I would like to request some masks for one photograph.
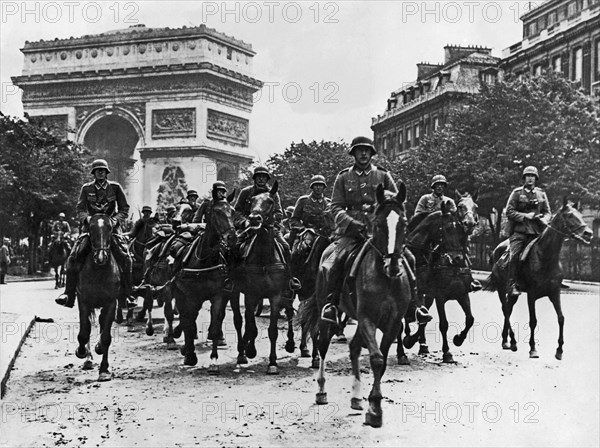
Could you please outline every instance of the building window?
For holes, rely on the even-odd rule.
[[[583,61],[582,57],[583,53],[582,48],[579,48],[574,51],[573,58],[573,64],[574,62],[573,71],[573,75],[572,79],[575,81],[581,81],[582,77],[583,65]]]
[[[548,14],[548,27],[550,27],[557,23],[557,13],[558,12],[554,11]]]
[[[538,64],[534,66],[534,76],[541,76],[542,74],[542,68],[541,64]]]
[[[410,127],[408,127],[406,133],[406,147],[409,148],[411,147],[412,133],[412,131]]]
[[[569,17],[573,16],[576,12],[577,8],[576,7],[576,2],[574,1],[568,4],[567,15]]]
[[[230,60],[232,59],[232,49],[228,47],[227,48],[227,59]]]
[[[556,73],[562,73],[562,60],[560,56],[558,56],[553,59],[553,71]]]
[[[483,73],[481,78],[483,82],[489,85],[492,85],[496,83],[497,77],[496,73],[488,71]]]
[[[403,134],[402,130],[398,130],[397,135],[398,152],[403,150]]]
[[[596,46],[595,65],[595,77],[596,81],[600,81],[600,40],[596,41]]]
[[[529,25],[529,36],[535,36],[537,33],[537,22],[534,22]]]
[[[435,116],[433,120],[433,131],[436,131],[439,127],[439,117]]]

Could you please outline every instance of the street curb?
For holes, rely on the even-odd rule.
[[[22,346],[25,340],[29,334],[35,322],[36,318],[34,316],[29,323],[20,340],[9,362],[6,370],[3,374],[2,379],[0,383],[0,398],[4,397],[6,390],[6,384],[9,378],[15,362]]]
[[[7,284],[8,283],[12,283],[31,282],[35,282],[52,280],[55,278],[51,277],[36,277],[34,278],[13,279],[6,279]]]
[[[584,281],[565,279],[563,279],[564,281],[569,283],[583,285],[592,286],[596,286],[600,287],[600,282]],[[481,275],[490,275],[491,271],[472,270],[473,273]]]

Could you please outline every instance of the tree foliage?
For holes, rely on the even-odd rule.
[[[298,197],[309,193],[310,180],[313,175],[320,174],[324,176],[327,182],[326,196],[331,196],[331,191],[336,175],[343,169],[353,164],[353,158],[348,155],[349,145],[342,141],[336,142],[326,141],[306,143],[302,141],[298,143],[293,143],[283,153],[271,156],[266,163],[274,179],[279,180],[281,201],[283,206],[294,205]]]
[[[429,180],[434,173],[444,173],[452,186],[470,192],[480,189],[480,214],[491,219],[492,210],[502,211],[513,188],[521,185],[521,174],[524,166],[533,165],[540,171],[541,185],[547,192],[551,203],[556,203],[566,194],[593,208],[600,208],[600,108],[597,102],[574,87],[571,82],[559,76],[553,74],[522,80],[507,80],[492,86],[483,86],[481,94],[471,97],[464,106],[453,111],[444,127],[423,140],[422,144],[402,160],[394,162],[393,171],[409,185],[409,191],[418,190],[419,194],[410,196],[415,201],[421,194],[429,191]],[[495,235],[499,235],[499,215],[493,223]]]
[[[84,167],[85,155],[84,150],[74,143],[57,137],[51,133],[41,120],[37,120],[27,117],[24,121],[18,118],[6,116],[0,113],[0,202],[2,206],[2,213],[0,217],[0,226],[1,230],[24,226],[30,238],[30,250],[36,251],[40,226],[43,220],[55,218],[58,213],[65,212],[67,216],[73,214],[79,192],[87,172]]]

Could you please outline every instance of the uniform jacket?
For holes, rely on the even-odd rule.
[[[527,213],[533,212],[537,215],[541,215],[540,220],[546,225],[550,222],[551,213],[549,203],[546,194],[541,188],[534,187],[531,191],[523,186],[513,190],[508,200],[506,208],[506,213],[508,220],[508,232],[509,236],[516,232],[534,235],[539,235],[545,227],[536,220],[530,220],[524,218]]]
[[[101,187],[94,182],[87,183],[82,187],[77,205],[77,210],[81,219],[99,212],[105,213],[111,217],[115,217],[120,221],[124,221],[128,218],[129,207],[122,188],[117,182],[106,181]]]
[[[68,222],[66,221],[57,221],[53,224],[52,231],[54,233],[62,232],[70,235],[71,231],[70,226]]]
[[[202,201],[202,202],[195,212],[194,217],[193,215],[192,223],[206,223],[208,219],[208,212],[214,203],[214,199],[206,199]]]
[[[321,199],[316,199],[312,194],[302,196],[297,200],[292,217],[290,219],[290,225],[293,230],[299,233],[307,227],[319,230],[322,229],[327,232],[332,231],[332,220],[329,211],[331,199],[323,196]]]
[[[142,219],[138,219],[135,223],[130,233],[131,238],[138,238],[139,241],[145,242],[152,238],[153,234],[153,228],[157,225],[157,221],[153,218],[150,218],[146,220]]]
[[[0,263],[3,263],[10,264],[10,252],[8,246],[4,243],[0,248]]]
[[[270,191],[270,187],[258,188],[254,185],[251,185],[241,190],[235,205],[234,208],[237,213],[234,220],[236,228],[242,228],[250,212],[253,197],[259,194]],[[275,223],[280,224],[283,217],[283,213],[280,198],[277,192],[273,197],[274,203],[273,218]]]
[[[382,168],[372,165],[363,171],[354,166],[341,171],[336,178],[333,189],[331,204],[331,213],[334,220],[337,232],[343,235],[348,233],[348,225],[355,219],[365,224],[370,233],[372,225],[369,216],[376,201],[376,187],[382,183],[385,189],[397,193],[397,187],[389,172]]]
[[[444,195],[440,197],[433,193],[429,193],[431,194],[426,194],[421,197],[418,202],[413,215],[416,215],[424,213],[429,214],[441,210],[441,204],[446,201],[450,202],[454,210],[456,210],[456,205],[453,199]]]

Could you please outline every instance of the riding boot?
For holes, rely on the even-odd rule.
[[[78,276],[77,270],[73,269],[67,269],[66,273],[65,288],[64,293],[54,300],[59,305],[64,306],[69,308],[73,308],[75,303],[76,297],[76,291]]]
[[[119,306],[126,305],[127,308],[134,308],[138,305],[136,299],[131,296],[132,292],[132,260],[127,248],[117,236],[113,234],[113,240],[111,246],[113,249],[113,253],[118,264],[121,269],[121,281],[122,293],[119,302]],[[126,304],[122,302],[126,300]]]
[[[275,237],[279,242],[282,247],[283,254],[285,263],[289,278],[289,287],[290,291],[287,295],[292,294],[293,298],[293,291],[301,289],[301,282],[296,277],[292,276],[291,267],[291,254],[290,247],[287,241],[285,240],[280,232],[276,230],[274,233]]]
[[[330,269],[326,299],[327,302],[324,306],[321,313],[321,319],[327,322],[334,324],[339,325],[338,311],[337,307],[339,303],[340,295],[343,284],[343,280],[345,260],[336,259],[333,263]]]
[[[516,254],[510,261],[509,268],[509,289],[508,294],[512,296],[519,296],[522,292],[519,284],[517,280],[517,275],[518,269],[519,259]]]
[[[406,272],[411,292],[411,300],[415,305],[415,319],[418,324],[424,324],[432,320],[432,317],[429,313],[428,309],[423,304],[422,296],[419,295],[417,288],[417,283],[414,271],[414,258],[411,253],[409,257],[405,252],[405,256],[402,257],[402,262]]]

